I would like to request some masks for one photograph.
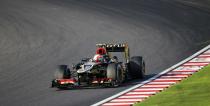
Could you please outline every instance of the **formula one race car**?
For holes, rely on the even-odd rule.
[[[131,79],[142,78],[144,77],[145,71],[145,63],[142,57],[140,56],[134,56],[130,58],[129,53],[129,49],[127,43],[122,43],[124,44],[96,44],[97,48],[96,53],[93,58],[85,58],[81,60],[82,61],[75,65],[72,65],[72,70],[66,65],[60,65],[58,70],[55,73],[55,79],[52,80],[52,87],[56,87],[60,89],[66,88],[83,87],[97,86],[108,87],[116,87],[118,86],[127,80]],[[111,56],[112,51],[113,52],[123,52],[124,56],[125,62],[119,62],[117,56]]]

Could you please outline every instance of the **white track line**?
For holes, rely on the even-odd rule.
[[[190,61],[197,56],[205,52],[205,54],[210,54],[210,45],[208,45],[208,46],[199,51],[191,56],[180,62],[167,69],[151,78],[147,80],[142,82],[142,83],[136,85],[123,91],[108,98],[96,103],[90,106],[98,106],[103,104],[104,105],[109,105],[113,106],[120,105],[126,105],[123,101],[121,103],[117,104],[109,103],[105,103],[116,98],[126,93],[128,94],[129,93],[133,93],[128,91],[130,91],[135,89],[141,86],[143,87],[143,86],[145,87],[147,83],[150,84],[148,83],[153,84],[152,83],[159,85],[160,87],[160,83],[164,83],[162,82],[150,82],[165,74],[172,70],[176,69],[177,68],[188,68],[194,70],[192,69],[196,69],[198,70],[202,68],[202,67],[207,65],[210,63],[206,64],[208,63],[195,63],[194,61],[192,65],[192,61],[190,64],[189,61]],[[179,73],[179,75],[191,74],[195,73],[194,72],[192,73]],[[130,105],[134,104],[134,102],[130,102],[132,103],[127,103],[127,105]],[[142,92],[137,92],[140,93],[144,93]],[[167,86],[171,86],[169,85],[171,84],[167,85]],[[174,72],[173,75],[175,75]],[[175,81],[174,83],[176,83]],[[149,86],[148,84],[147,86]],[[167,75],[168,77],[168,74]]]

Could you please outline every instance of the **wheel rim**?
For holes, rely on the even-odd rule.
[[[120,86],[119,85],[118,81],[116,80],[111,82],[111,86],[116,87]]]

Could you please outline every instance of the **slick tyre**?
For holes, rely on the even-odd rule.
[[[140,56],[133,56],[135,57],[131,57],[131,59],[129,63],[129,71],[133,79],[134,78],[135,79],[140,78],[144,78],[145,74],[145,63],[142,57]]]
[[[110,84],[111,87],[117,87],[121,84],[123,79],[122,74],[122,70],[120,65],[115,63],[111,63],[113,64],[109,64],[107,68],[107,78],[111,78],[112,80]]]
[[[55,79],[66,79],[70,78],[71,74],[70,70],[67,65],[59,65],[59,68],[56,70],[54,75]]]

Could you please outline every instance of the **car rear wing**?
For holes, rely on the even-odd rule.
[[[96,44],[97,47],[101,47],[105,48],[108,53],[111,52],[124,52],[124,56],[126,60],[126,62],[129,62],[129,57],[130,59],[129,54],[129,48],[127,43],[112,44],[104,43],[99,43],[101,44]]]

